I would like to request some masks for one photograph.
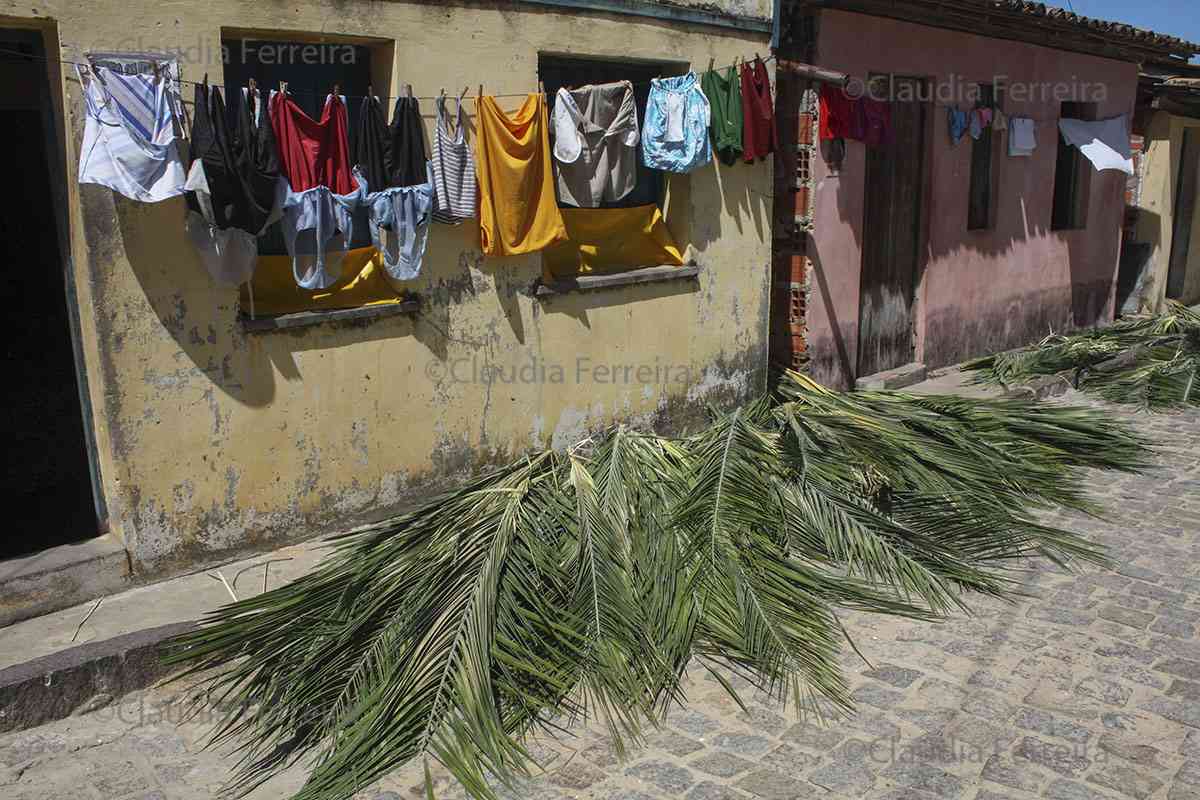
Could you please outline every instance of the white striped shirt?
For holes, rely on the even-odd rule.
[[[436,101],[436,121],[432,147],[432,167],[434,186],[434,221],[458,225],[463,219],[476,216],[477,189],[474,156],[465,136],[465,123],[461,101],[459,103],[455,137],[449,131],[445,108],[445,97],[438,97]]]
[[[177,146],[177,84],[171,76],[177,74],[177,63],[161,62],[154,73],[139,71],[129,74],[104,66],[95,66],[79,72],[87,114],[79,163],[78,182],[103,185],[131,199],[146,202],[154,202],[185,193],[186,174]],[[119,58],[105,57],[104,64],[121,63]],[[146,62],[140,56],[129,63]]]

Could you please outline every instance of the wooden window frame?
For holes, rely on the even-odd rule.
[[[1078,147],[1069,145],[1056,125],[1057,156],[1054,176],[1050,227],[1052,231],[1064,231],[1081,230],[1087,227],[1091,191],[1091,168]],[[1060,107],[1060,118],[1095,119],[1097,107],[1095,103],[1063,102]]]
[[[971,142],[971,163],[968,189],[967,226],[968,231],[989,231],[995,228],[996,186],[995,166],[997,162],[996,147],[999,137],[995,136],[989,124],[984,129],[979,139]],[[978,84],[979,95],[975,108],[998,108],[997,95],[998,86],[992,84]]]

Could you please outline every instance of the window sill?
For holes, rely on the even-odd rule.
[[[420,307],[419,299],[410,299],[403,302],[368,306],[357,308],[299,312],[275,316],[263,316],[252,318],[243,314],[239,314],[239,321],[243,329],[248,332],[261,332],[304,327],[339,321],[358,321],[416,313]]]
[[[597,275],[582,275],[573,279],[556,281],[549,283],[538,282],[535,289],[535,296],[542,298],[580,292],[649,283],[692,279],[698,276],[701,267],[693,265],[665,266],[648,267],[622,272]]]

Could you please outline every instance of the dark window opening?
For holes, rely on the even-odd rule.
[[[1090,167],[1077,147],[1069,146],[1056,125],[1057,141],[1057,156],[1054,181],[1051,230],[1072,230],[1085,228],[1087,223],[1087,210],[1090,193]],[[1091,119],[1095,118],[1095,104],[1089,103],[1064,102],[1061,106],[1060,118]]]
[[[632,83],[637,107],[639,130],[643,129],[651,79],[674,74],[666,65],[595,59],[571,58],[552,56],[539,56],[539,77],[545,89],[551,114],[557,91],[563,87],[577,87],[628,80]],[[663,172],[644,167],[639,156],[637,160],[637,179],[635,187],[629,195],[617,202],[601,202],[599,208],[627,208],[652,204],[661,205],[665,191],[665,180]],[[574,208],[569,204],[559,202],[561,208]]]
[[[991,125],[984,127],[980,138],[972,141],[971,165],[969,191],[968,222],[968,230],[985,230],[993,227],[992,212],[994,156],[994,137]],[[995,104],[995,87],[991,85],[980,85],[976,108],[993,108]]]
[[[346,99],[349,152],[353,154],[360,103],[371,87],[384,103],[386,119],[390,121],[391,109],[385,85],[372,87],[371,47],[359,44],[223,38],[225,89],[223,93],[231,126],[236,124],[236,112],[243,90],[251,79],[255,79],[265,104],[281,82],[287,82],[289,96],[307,115],[319,121],[327,97],[336,84]],[[280,224],[276,221],[258,239],[259,255],[286,255]],[[352,247],[370,247],[371,241],[364,209],[356,211]]]

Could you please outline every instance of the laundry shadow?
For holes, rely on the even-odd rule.
[[[268,405],[275,396],[274,361],[285,376],[298,373],[293,358],[276,343],[254,342],[238,321],[238,289],[214,286],[183,229],[184,199],[174,198],[154,203],[141,203],[121,197],[105,187],[81,186],[80,200],[88,226],[89,249],[94,253],[111,253],[115,257],[101,268],[119,268],[115,254],[122,251],[160,325],[199,371],[229,396],[253,408]],[[124,319],[111,321],[113,335],[125,338],[155,336],[157,331],[145,330],[134,313]],[[186,379],[177,368],[169,374],[159,374],[171,362],[167,358],[162,365],[146,365],[147,380],[176,381]]]

